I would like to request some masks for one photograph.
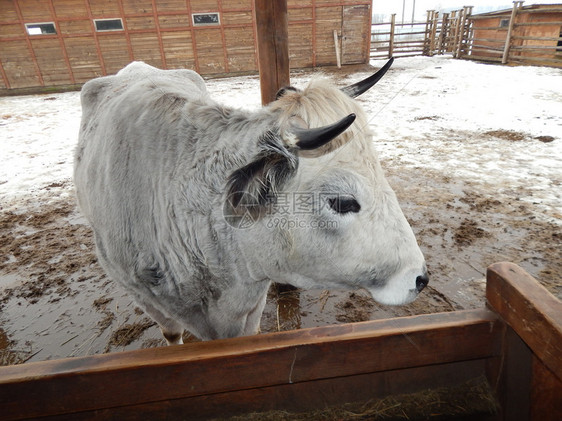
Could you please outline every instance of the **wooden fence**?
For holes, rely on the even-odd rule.
[[[456,58],[516,64],[535,64],[562,67],[562,5],[540,5],[522,6],[523,1],[514,1],[514,9],[476,15],[472,14],[472,6],[467,6],[462,9],[448,13],[440,13],[432,10],[427,12],[426,22],[399,24],[395,22],[395,15],[391,15],[391,22],[373,23],[371,35],[371,58],[402,57],[420,55],[432,56],[438,54],[450,54]]]
[[[433,10],[427,11],[427,18],[425,22],[404,23],[400,24],[395,22],[395,14],[391,15],[391,22],[372,23],[371,44],[371,58],[402,57],[421,55],[429,56],[448,53],[459,56],[466,50],[466,43],[470,36],[470,27],[467,20],[471,13],[473,7],[466,7],[457,11],[441,14]]]

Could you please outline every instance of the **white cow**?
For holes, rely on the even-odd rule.
[[[184,327],[203,340],[256,334],[271,282],[288,283],[300,288],[365,288],[380,303],[399,304],[411,302],[428,282],[424,258],[394,194],[384,176],[374,150],[367,117],[353,97],[371,87],[390,66],[391,62],[370,78],[341,90],[322,80],[313,80],[303,91],[290,87],[281,90],[276,101],[254,113],[222,106],[211,99],[200,75],[188,70],[160,70],[136,61],[115,75],[95,79],[85,84],[81,96],[83,112],[74,175],[80,207],[94,229],[99,260],[109,276],[120,283],[158,324],[169,344],[180,343]]]

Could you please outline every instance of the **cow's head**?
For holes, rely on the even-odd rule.
[[[265,108],[277,118],[278,124],[260,138],[259,152],[249,164],[235,171],[230,177],[227,205],[229,214],[240,215],[239,222],[247,218],[251,224],[241,223],[238,235],[242,242],[245,262],[257,276],[266,276],[274,281],[288,283],[305,288],[366,288],[378,302],[389,304],[402,304],[412,301],[428,282],[425,261],[410,227],[399,206],[396,196],[386,180],[373,147],[373,140],[366,115],[354,98],[373,86],[390,67],[392,59],[378,72],[366,80],[340,90],[323,80],[314,80],[302,91],[291,87],[281,90],[276,101]]]

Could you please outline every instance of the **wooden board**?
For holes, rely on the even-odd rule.
[[[205,75],[258,71],[254,0],[195,0],[187,2],[183,0],[122,0],[118,2],[107,0],[88,2],[81,0],[15,0],[0,7],[0,48],[8,50],[5,61],[0,62],[8,88],[30,88],[36,86],[64,86],[69,83],[81,83],[96,75],[114,74],[131,60],[141,60],[166,68],[191,68]],[[370,29],[368,25],[371,1],[367,0],[342,1],[338,0],[289,0],[288,5],[290,64],[293,68],[313,67],[319,65],[332,65],[336,63],[333,33],[335,28],[340,36],[345,19],[349,19],[346,29],[348,36],[344,54],[350,64],[362,59],[366,63]],[[57,30],[57,34],[27,35],[24,24],[33,22],[52,22]],[[111,32],[95,32],[92,19],[110,19],[122,19],[124,29]],[[219,13],[221,25],[197,26],[192,25],[192,13]],[[49,45],[50,56],[43,54],[34,55],[31,43],[44,43]],[[10,51],[11,41],[26,42],[27,46]],[[284,18],[265,26],[265,36],[270,36],[273,23],[280,23]],[[285,85],[289,82],[287,75],[274,87]],[[168,55],[173,56],[171,63],[166,62]],[[58,39],[58,44],[45,41]]]
[[[313,29],[311,25],[306,23],[299,24],[295,23],[289,26],[289,52],[290,68],[303,68],[312,66],[313,50],[313,45],[312,41],[313,33],[312,34]]]
[[[502,408],[501,419],[507,420],[516,419],[543,421],[551,420],[556,421],[562,419],[562,303],[552,295],[523,269],[512,263],[497,263],[489,267],[487,273],[487,298],[489,306],[507,323],[503,341],[503,355],[498,367],[489,374],[490,383],[496,386]]]
[[[105,415],[117,411],[139,415],[149,407],[171,412],[177,404],[185,410],[188,400],[196,397],[194,411],[201,405],[201,398],[212,408],[214,397],[238,391],[260,390],[281,387],[292,392],[276,391],[282,397],[304,388],[292,389],[292,385],[301,384],[305,388],[312,382],[340,378],[491,358],[499,354],[501,325],[494,314],[486,310],[474,310],[383,320],[190,344],[179,346],[27,364],[10,367],[0,367],[0,404],[5,419],[25,417],[70,414],[85,411],[103,411]],[[382,376],[387,385],[394,381],[391,373]],[[418,386],[423,387],[420,374]]]
[[[195,69],[196,67],[195,58],[193,50],[192,35],[191,31],[186,30],[182,31],[166,32],[162,34],[163,47],[166,59],[167,66],[172,69],[181,68]]]
[[[24,88],[30,86],[41,86],[41,81],[37,74],[36,67],[36,63],[27,44],[24,40],[18,40],[14,41],[3,41],[0,50],[0,60],[8,79],[9,86],[12,88]]]
[[[199,66],[199,71],[203,74],[224,73],[226,70],[223,47],[222,36],[220,28],[207,27],[204,29],[200,29],[194,32],[194,35],[196,43],[196,48]]]
[[[343,8],[342,35],[342,64],[360,64],[368,61],[369,49],[370,27],[370,7],[367,5],[360,5],[356,6],[347,6]],[[363,49],[357,47],[364,46]]]
[[[315,35],[317,48],[316,49],[316,65],[336,65],[336,57],[333,32],[335,29],[340,35],[342,28],[342,7],[324,7],[316,9],[316,14]]]
[[[31,43],[34,53],[36,59],[43,77],[45,84],[50,85],[61,85],[73,83],[72,79],[65,61],[59,40],[55,38],[49,39],[33,39]]]
[[[562,378],[562,303],[558,300],[524,270],[515,264],[503,262],[491,265],[487,272],[487,283],[486,296],[490,307],[500,315],[526,343],[537,357],[560,379]]]
[[[281,411],[286,414],[307,412],[337,407],[350,403],[357,403],[361,404],[393,395],[402,395],[410,393],[428,393],[430,389],[458,387],[464,383],[482,378],[485,368],[486,360],[479,359],[464,362],[444,364],[334,378],[328,378],[315,381],[280,385],[269,387],[235,390],[235,391],[176,399],[172,402],[165,401],[151,402],[130,407],[118,407],[70,414],[56,417],[60,421],[102,420],[135,421],[139,418],[153,420],[166,419],[195,421],[246,415],[250,413],[266,413],[270,411]],[[487,421],[487,418],[477,417],[478,421]],[[255,414],[253,419],[259,419]]]

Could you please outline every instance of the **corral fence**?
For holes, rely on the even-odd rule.
[[[431,55],[449,53],[460,57],[467,48],[466,43],[470,36],[470,26],[467,18],[471,15],[472,7],[467,7],[450,13],[442,13],[432,10],[427,11],[427,17],[426,22],[396,23],[396,14],[392,14],[390,22],[373,23],[371,35],[371,58],[404,57],[422,55],[433,56]]]
[[[496,62],[504,64],[535,64],[562,67],[562,4],[554,5],[539,5],[523,6],[521,1],[515,1],[513,9],[475,15],[471,14],[474,7],[470,6],[448,13],[442,13],[432,10],[427,12],[426,22],[396,23],[396,15],[392,14],[389,22],[372,23],[370,57],[374,59],[392,57],[404,57],[422,55],[431,56],[441,54],[449,54],[457,58]]]

